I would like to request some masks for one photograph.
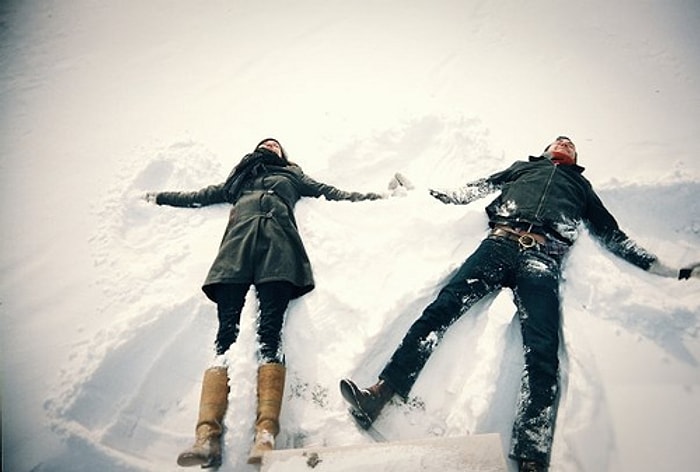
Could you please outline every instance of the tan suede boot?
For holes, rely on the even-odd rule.
[[[200,401],[199,416],[195,432],[195,444],[180,454],[177,459],[177,464],[184,467],[200,465],[202,468],[217,467],[221,464],[221,436],[223,432],[223,419],[227,406],[229,389],[227,371],[227,367],[213,367],[206,370],[204,374]]]
[[[258,372],[258,400],[255,441],[248,460],[250,464],[260,463],[265,452],[274,450],[275,438],[279,432],[279,421],[285,381],[285,367],[281,364],[271,363],[260,365]]]

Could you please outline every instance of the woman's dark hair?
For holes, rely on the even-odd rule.
[[[282,154],[282,158],[289,163],[291,163],[289,160],[288,156],[284,148],[278,140],[274,138],[269,137],[260,141],[255,147],[255,149],[257,149],[264,143],[268,141],[272,141],[276,142],[279,146]]]

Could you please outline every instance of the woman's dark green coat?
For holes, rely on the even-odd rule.
[[[308,176],[295,164],[284,167],[272,167],[266,172],[247,181],[239,198],[233,203],[228,222],[217,256],[209,271],[202,288],[209,298],[215,301],[213,286],[217,284],[232,283],[255,284],[276,281],[288,281],[296,287],[294,299],[314,289],[314,281],[310,262],[298,231],[293,211],[296,202],[302,197],[324,197],[329,200],[348,200],[355,201],[381,198],[379,194],[369,193],[347,192],[316,181]],[[181,207],[197,207],[228,202],[221,183],[193,192],[162,192],[157,194],[155,203]]]

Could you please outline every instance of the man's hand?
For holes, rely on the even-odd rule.
[[[452,201],[449,196],[445,193],[441,191],[432,189],[429,189],[429,191],[430,195],[437,199],[446,204],[448,204],[452,203]]]
[[[158,192],[147,192],[143,197],[146,202],[151,203],[156,203],[157,193]]]
[[[691,278],[691,277],[700,279],[700,261],[699,263],[695,263],[688,266],[680,269],[678,275],[678,280],[683,280]]]
[[[665,264],[658,260],[656,260],[651,265],[647,271],[660,276],[677,278],[679,280],[683,280],[691,278],[696,278],[700,279],[700,262],[689,265],[680,269],[673,268]]]

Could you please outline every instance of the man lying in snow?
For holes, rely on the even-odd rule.
[[[582,173],[584,169],[578,165],[576,147],[568,137],[560,136],[539,156],[516,162],[507,169],[453,191],[430,190],[431,195],[447,204],[467,204],[492,192],[500,191],[500,195],[486,207],[491,229],[488,236],[465,262],[411,327],[379,376],[378,383],[362,390],[351,379],[343,379],[340,384],[342,396],[352,405],[354,418],[365,428],[369,428],[394,393],[406,399],[419,374],[445,330],[487,294],[505,287],[512,289],[521,325],[525,362],[512,436],[510,457],[518,462],[520,471],[545,471],[549,464],[559,392],[559,359],[560,305],[559,286],[564,258],[577,237],[581,222],[610,251],[638,267],[655,274],[683,279],[700,277],[700,264],[681,269],[673,269],[660,262],[657,257],[640,247],[623,232]]]

